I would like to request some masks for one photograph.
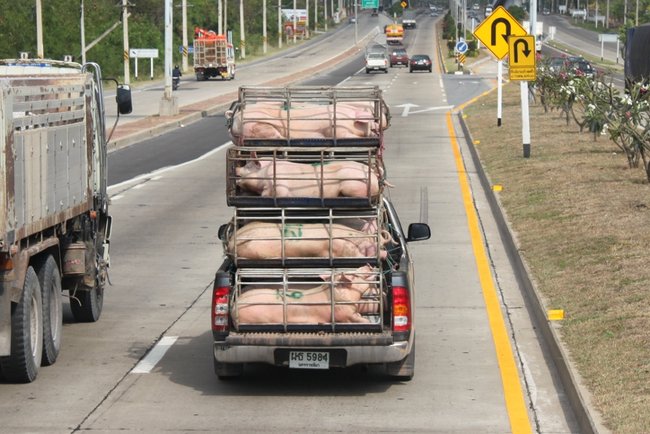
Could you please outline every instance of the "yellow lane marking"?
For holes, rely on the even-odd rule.
[[[518,371],[497,295],[478,223],[478,218],[473,203],[469,182],[456,137],[452,120],[452,112],[447,112],[447,124],[458,175],[475,258],[491,330],[502,381],[506,406],[512,433],[517,434],[532,433],[532,432]]]

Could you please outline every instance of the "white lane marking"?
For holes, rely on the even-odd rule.
[[[131,372],[135,374],[145,374],[150,372],[161,359],[178,338],[177,336],[166,336],[161,339],[147,355],[136,366]]]
[[[161,175],[167,171],[182,167],[188,165],[192,164],[201,160],[209,157],[213,154],[220,151],[228,146],[232,145],[232,141],[230,141],[194,159],[178,165],[172,166],[167,166],[149,173],[140,175],[136,177],[124,181],[120,183],[109,186],[107,190],[115,189],[133,182],[135,182],[146,179],[160,179]]]

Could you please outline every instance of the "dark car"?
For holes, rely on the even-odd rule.
[[[409,72],[413,73],[412,72],[416,70],[425,70],[432,73],[432,61],[428,55],[421,54],[417,54],[410,57],[409,64]]]
[[[584,76],[592,78],[596,76],[596,72],[590,62],[581,57],[568,57],[567,60],[567,69],[572,72],[579,76]]]
[[[408,66],[409,62],[409,58],[407,53],[404,48],[394,48],[390,53],[390,67],[398,65]]]
[[[574,74],[580,76],[584,76],[592,78],[596,76],[596,71],[591,64],[591,63],[582,57],[578,56],[569,56],[565,57],[552,57],[548,62],[548,66],[551,71],[555,73],[558,73],[562,71]]]

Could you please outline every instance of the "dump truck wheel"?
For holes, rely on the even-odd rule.
[[[77,322],[95,322],[100,318],[103,305],[103,295],[104,291],[103,287],[96,287],[90,290],[77,291],[70,290],[70,306],[74,317]]]
[[[42,364],[46,366],[52,365],[56,360],[60,351],[62,335],[63,319],[61,279],[57,263],[51,255],[48,255],[46,259],[38,268],[38,278],[41,288],[43,311],[43,345]]]
[[[12,327],[11,340],[11,356],[0,357],[0,364],[2,368],[2,372],[6,380],[17,383],[28,383],[34,381],[37,376],[42,357],[43,337],[42,295],[38,277],[32,266],[29,266],[26,273],[21,301],[14,307],[11,318]]]

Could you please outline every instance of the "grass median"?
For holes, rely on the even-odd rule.
[[[650,252],[650,187],[642,170],[628,168],[626,158],[607,137],[580,131],[576,123],[570,123],[558,112],[545,113],[541,104],[530,104],[531,158],[523,158],[519,83],[513,82],[503,86],[502,127],[496,127],[497,93],[492,92],[465,108],[466,121],[486,172],[492,183],[502,185],[503,189],[498,195],[519,245],[520,252],[530,267],[533,280],[544,298],[547,309],[564,309],[566,318],[561,322],[561,336],[570,353],[571,360],[584,379],[607,426],[616,433],[642,433],[650,431],[650,298],[650,268],[647,263]]]

